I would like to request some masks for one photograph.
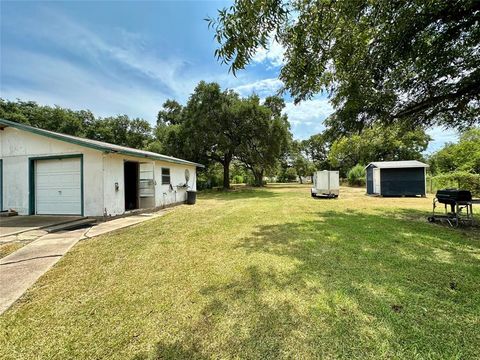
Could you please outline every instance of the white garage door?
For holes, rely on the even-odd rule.
[[[81,163],[80,158],[63,158],[65,159],[45,160],[37,160],[35,163],[35,191],[36,205],[35,203],[36,214],[48,214],[77,215],[81,215]]]

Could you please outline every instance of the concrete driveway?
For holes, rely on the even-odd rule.
[[[37,215],[32,215],[30,216],[22,216],[0,217],[0,238],[28,231],[40,229],[80,219],[83,217],[77,216],[59,216]]]

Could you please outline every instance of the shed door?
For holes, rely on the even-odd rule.
[[[380,180],[380,169],[376,168],[373,168],[373,191],[375,194],[379,194],[381,193]]]
[[[81,215],[81,163],[80,158],[63,158],[65,159],[45,160],[37,160],[35,163],[35,204],[36,214]]]

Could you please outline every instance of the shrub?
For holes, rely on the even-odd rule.
[[[480,196],[480,174],[473,174],[468,172],[462,171],[457,171],[449,173],[443,174],[431,177],[427,180],[427,188],[431,193],[435,193],[438,189],[453,188],[457,188],[471,191],[473,196],[478,197]]]
[[[235,175],[232,180],[232,183],[235,184],[241,184],[245,182],[244,179],[245,178],[241,175]]]
[[[347,178],[348,184],[352,186],[364,186],[365,184],[366,171],[363,165],[357,164],[352,168],[348,171]]]

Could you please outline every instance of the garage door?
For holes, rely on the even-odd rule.
[[[35,163],[35,204],[36,214],[81,215],[81,163],[80,158],[63,158],[65,159],[45,160],[37,160]]]

